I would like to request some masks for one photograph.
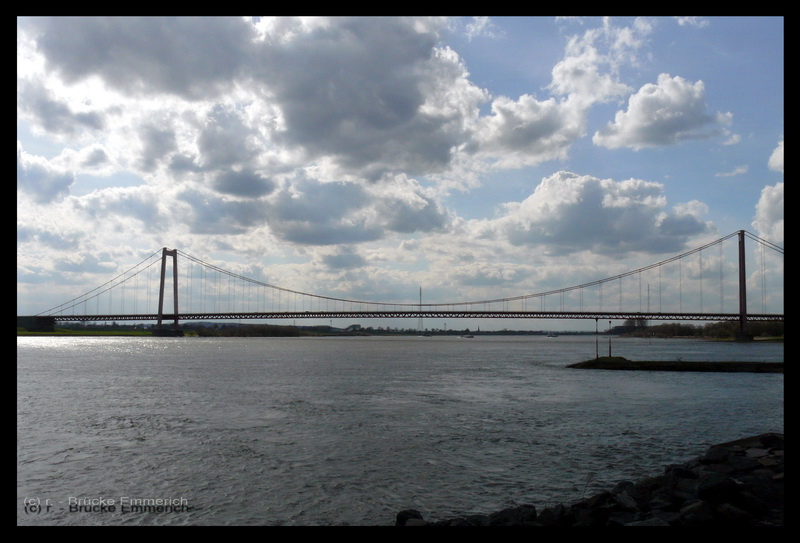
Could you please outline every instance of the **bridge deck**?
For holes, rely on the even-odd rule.
[[[259,320],[282,319],[352,319],[397,318],[419,319],[440,318],[454,319],[469,318],[542,319],[575,319],[620,320],[634,319],[655,320],[738,321],[741,316],[737,313],[676,313],[603,312],[509,311],[456,311],[452,310],[430,311],[402,311],[380,310],[378,311],[306,311],[284,312],[243,312],[221,313],[179,313],[176,317],[180,321],[209,320]],[[148,321],[153,320],[172,321],[176,320],[175,314],[98,314],[94,315],[51,315],[56,321],[73,322],[114,321]],[[784,314],[747,314],[747,321],[761,321],[784,322]]]

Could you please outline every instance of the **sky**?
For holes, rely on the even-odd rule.
[[[100,285],[162,247],[174,248],[245,276],[298,291],[359,300],[415,302],[422,287],[426,302],[446,302],[515,296],[577,285],[651,264],[742,229],[783,246],[784,20],[780,17],[526,17],[142,18],[17,18],[17,314],[34,314]]]

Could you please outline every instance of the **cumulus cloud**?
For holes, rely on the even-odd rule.
[[[465,115],[472,115],[483,94],[468,82],[466,71],[455,54],[436,48],[436,33],[419,31],[418,26],[402,18],[338,18],[278,44],[266,39],[259,62],[261,67],[258,77],[281,110],[281,126],[274,136],[282,143],[301,147],[313,156],[329,156],[340,166],[374,180],[391,171],[415,174],[444,169],[450,159],[452,148],[463,140]]]
[[[217,105],[204,120],[205,124],[201,129],[197,141],[198,150],[202,159],[202,167],[206,169],[227,168],[235,165],[249,163],[258,152],[249,139],[252,128],[246,125],[240,114],[231,106]]]
[[[630,90],[627,85],[618,80],[617,72],[623,64],[636,63],[636,52],[641,46],[643,40],[652,29],[645,19],[636,19],[632,26],[615,27],[609,18],[605,18],[601,27],[587,30],[584,34],[571,37],[567,45],[564,59],[557,63],[552,70],[552,81],[549,86],[550,90],[559,95],[569,95],[587,105],[596,102],[603,102],[626,95]]]
[[[138,239],[162,245],[164,239],[262,256],[269,251],[315,255],[314,270],[336,274],[366,292],[377,284],[388,288],[403,272],[388,273],[369,285],[369,264],[381,258],[399,262],[388,246],[402,247],[405,268],[438,264],[431,273],[443,278],[448,262],[451,280],[477,287],[520,281],[532,267],[513,263],[522,248],[536,247],[540,254],[571,255],[587,249],[616,255],[631,251],[660,252],[681,248],[690,237],[707,232],[704,206],[697,202],[668,208],[662,184],[636,179],[620,181],[564,172],[547,175],[528,198],[503,205],[497,218],[467,221],[445,206],[448,190],[476,188],[496,171],[567,160],[573,145],[587,134],[587,121],[592,105],[625,99],[632,91],[619,74],[634,64],[653,29],[645,18],[621,27],[609,20],[568,39],[564,54],[538,87],[512,96],[494,95],[472,83],[465,61],[439,38],[450,28],[443,19],[379,18],[41,18],[21,19],[18,40],[27,61],[18,71],[18,115],[32,127],[29,132],[71,145],[55,158],[34,157],[18,148],[18,190],[27,207],[17,235],[21,243],[87,249],[88,240]],[[708,114],[703,84],[664,74],[635,93],[612,123],[594,135],[594,143],[608,148],[661,146],[720,133],[732,116]],[[138,187],[72,191],[76,179],[121,173],[142,181]],[[39,205],[60,213],[79,230],[58,231],[39,221]],[[468,29],[471,38],[496,30],[487,18],[475,18]],[[769,166],[782,172],[782,141],[774,156]]]
[[[784,183],[780,182],[774,185],[764,187],[755,208],[756,212],[752,225],[757,231],[759,236],[772,242],[782,244],[784,240]],[[768,162],[768,167],[772,170],[783,173],[784,169],[784,141],[781,140],[770,156]]]
[[[141,144],[138,168],[152,174],[164,158],[179,170],[248,167],[271,160],[272,168],[303,165],[325,159],[342,173],[374,181],[392,172],[419,175],[446,170],[456,148],[464,142],[486,93],[469,82],[467,70],[456,53],[437,44],[443,21],[401,18],[274,19],[254,22],[243,18],[96,18],[35,18],[22,21],[22,31],[36,37],[37,52],[44,57],[48,75],[73,89],[83,86],[96,92],[114,91],[114,99],[100,112],[85,100],[86,112],[75,110],[81,94],[59,92],[59,96],[72,96],[73,102],[66,102],[41,86],[28,84],[21,103],[41,128],[52,133],[108,125],[107,113],[116,111],[115,130],[135,132]],[[129,115],[130,110],[147,107],[145,120]],[[178,134],[178,127],[195,135]]]
[[[83,130],[88,131],[95,131],[103,129],[106,123],[104,115],[100,112],[89,110],[84,106],[84,111],[74,109],[73,106],[56,97],[51,91],[41,85],[30,82],[22,82],[19,94],[19,106],[22,114],[30,117],[47,132],[64,136],[74,135]]]
[[[565,158],[570,145],[583,134],[584,128],[583,112],[571,102],[558,102],[554,99],[540,101],[530,95],[525,95],[516,101],[503,97],[497,98],[492,104],[492,115],[480,119],[476,125],[472,141],[465,150],[481,158],[493,160],[498,167],[518,167],[538,164],[545,161]]]
[[[447,212],[431,197],[427,195],[415,182],[402,178],[382,190],[350,182],[324,182],[311,178],[302,178],[289,181],[274,195],[268,198],[266,220],[275,235],[281,239],[303,245],[314,245],[349,244],[376,240],[392,233],[430,232],[444,228],[448,220]]]
[[[595,144],[609,148],[629,147],[638,150],[643,148],[670,145],[689,139],[707,138],[718,134],[720,126],[729,122],[730,114],[711,116],[707,111],[705,96],[705,87],[702,81],[692,83],[678,76],[673,77],[668,74],[660,74],[656,84],[645,84],[638,92],[630,97],[627,111],[618,111],[613,122],[595,133],[593,140]]]
[[[489,227],[514,245],[539,245],[552,255],[592,249],[604,254],[635,251],[658,253],[680,249],[689,237],[706,232],[708,227],[700,218],[702,207],[688,206],[668,211],[662,184],[635,179],[619,181],[561,171],[543,179],[531,195],[521,202],[505,204],[503,216],[488,222]]]
[[[75,179],[74,172],[61,170],[42,157],[28,154],[22,148],[21,142],[17,142],[17,188],[27,194],[39,203],[47,203],[63,197],[69,194],[69,190]]]
[[[142,148],[139,166],[143,172],[153,172],[157,167],[159,161],[177,149],[177,141],[174,133],[170,128],[151,124],[146,124],[139,128],[139,137]]]
[[[761,196],[756,206],[756,215],[752,223],[759,236],[774,243],[782,244],[784,241],[784,183],[780,182],[773,186],[767,186],[761,191]]]
[[[483,16],[475,16],[466,26],[466,34],[468,41],[480,37],[485,37],[492,38],[496,37],[499,32],[497,28],[492,22],[489,17]]]
[[[381,230],[375,226],[368,228],[367,219],[363,212],[368,200],[368,196],[364,188],[354,183],[324,183],[311,179],[304,179],[279,190],[269,202],[269,211],[265,217],[274,234],[282,240],[303,245],[327,245],[341,243],[356,243],[378,239],[381,235]]]
[[[646,36],[651,32],[651,25],[644,19],[637,19],[629,26],[614,26],[607,17],[600,28],[590,29],[569,39],[564,57],[552,70],[552,81],[546,88],[556,96],[541,100],[530,94],[523,95],[516,100],[502,96],[495,98],[491,104],[491,115],[476,120],[471,141],[465,146],[465,150],[482,159],[490,160],[498,168],[514,168],[539,164],[552,160],[565,160],[573,143],[585,135],[586,117],[589,109],[593,104],[621,98],[630,92],[629,86],[619,80],[618,71],[623,65],[637,64],[637,52]]]
[[[266,221],[267,211],[264,206],[259,200],[249,199],[245,200],[229,198],[209,191],[189,189],[182,189],[175,197],[177,206],[172,210],[172,215],[180,215],[183,221],[193,233],[202,234],[209,234],[218,236],[243,234],[261,225]]]
[[[221,193],[244,197],[258,197],[271,193],[275,186],[271,180],[264,178],[256,173],[244,171],[227,171],[217,175],[213,184],[214,189]]]
[[[127,95],[145,95],[155,93],[171,93],[192,100],[213,96],[229,86],[239,73],[255,33],[252,25],[240,18],[176,17],[38,17],[26,20],[26,24],[32,26],[38,37],[37,45],[45,56],[49,67],[59,72],[66,82],[72,83],[94,76],[101,78],[106,84]]]
[[[449,221],[448,213],[439,203],[433,195],[426,191],[415,181],[399,175],[392,183],[381,187],[369,187],[373,204],[375,221],[388,231],[398,233],[429,232],[439,231],[445,228]]]
[[[137,220],[137,229],[149,229],[158,230],[164,227],[168,217],[161,212],[159,193],[154,187],[113,187],[96,191],[81,197],[73,197],[69,203],[74,209],[82,213],[84,217],[98,224],[106,224],[110,228],[126,218]]]
[[[352,247],[343,247],[332,254],[325,254],[321,256],[321,261],[325,267],[331,270],[349,270],[363,267],[367,264],[367,260],[361,255],[354,251]]]
[[[771,170],[777,171],[783,173],[784,171],[784,142],[785,141],[781,140],[776,148],[772,153],[768,161],[768,165]]]

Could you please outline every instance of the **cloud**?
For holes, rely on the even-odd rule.
[[[772,170],[784,173],[784,142],[782,139],[778,144],[778,145],[772,153],[768,161],[768,167]]]
[[[341,243],[355,243],[379,239],[382,235],[381,228],[367,225],[367,218],[362,211],[368,202],[368,196],[364,188],[354,183],[339,182],[325,183],[306,178],[282,188],[270,199],[268,209],[265,209],[265,218],[275,236],[282,240],[303,245],[329,245]]]
[[[747,165],[736,166],[731,172],[719,173],[715,174],[715,177],[731,177],[747,173],[749,169]]]
[[[528,197],[508,196],[486,185],[492,201],[514,199],[499,207],[499,217],[468,221],[449,208],[448,191],[473,189],[490,182],[489,174],[570,159],[574,144],[585,138],[593,105],[631,98],[622,112],[593,138],[597,146],[641,149],[724,133],[732,117],[707,112],[704,84],[665,74],[637,91],[624,82],[652,33],[652,22],[642,18],[620,27],[611,19],[570,38],[560,60],[543,66],[543,79],[514,96],[494,95],[472,83],[465,61],[440,40],[449,23],[440,19],[380,18],[134,18],[92,18],[22,18],[18,40],[28,61],[18,68],[18,114],[33,135],[70,146],[49,160],[24,153],[18,144],[19,243],[81,251],[126,243],[194,245],[214,254],[219,248],[239,257],[274,263],[290,253],[295,260],[280,271],[309,271],[308,284],[330,280],[326,288],[414,290],[424,272],[434,281],[478,287],[522,282],[537,269],[537,259],[569,261],[590,250],[599,256],[681,249],[691,237],[707,233],[706,206],[698,202],[668,206],[663,185],[640,179],[614,180],[551,170],[535,174],[542,182]],[[772,193],[765,192],[759,218],[765,229],[776,220]],[[469,30],[488,36],[493,24],[480,17]],[[101,188],[124,176],[138,185],[115,189]],[[769,165],[782,173],[783,141]],[[68,230],[51,229],[42,216],[71,225]],[[526,174],[516,171],[506,177],[510,187]],[[379,277],[376,262],[387,267]]]
[[[24,21],[38,36],[37,44],[51,69],[58,71],[68,84],[95,76],[99,77],[109,86],[126,95],[173,94],[192,100],[215,96],[223,90],[238,76],[251,48],[255,32],[251,24],[241,18],[227,17],[35,17]]]
[[[767,186],[762,190],[760,199],[756,205],[756,214],[752,224],[759,236],[771,242],[782,244],[784,241],[784,183],[780,182],[773,186]]]
[[[246,164],[255,158],[258,152],[257,148],[252,144],[250,138],[253,128],[247,125],[240,113],[231,106],[216,105],[210,113],[204,120],[204,124],[196,140],[199,153],[202,158],[201,164],[204,169],[227,168],[241,164]]]
[[[403,176],[397,176],[394,180],[379,187],[369,187],[374,209],[375,221],[388,231],[398,233],[431,232],[443,230],[450,221],[447,211],[442,207],[433,195],[429,194],[415,181]]]
[[[17,239],[18,243],[37,243],[48,248],[58,250],[76,250],[80,247],[80,243],[85,237],[84,232],[70,232],[68,233],[59,231],[58,225],[49,224],[51,225],[20,225],[17,229]]]
[[[329,19],[266,19],[255,22],[241,18],[172,18],[27,18],[20,21],[21,34],[36,37],[36,49],[50,88],[57,89],[59,98],[40,84],[26,83],[20,105],[41,129],[54,133],[106,127],[113,110],[115,134],[129,138],[132,131],[140,141],[137,161],[115,159],[118,163],[133,164],[143,173],[155,173],[162,162],[171,163],[176,171],[269,168],[273,171],[324,161],[338,168],[339,173],[372,181],[398,173],[420,175],[446,171],[458,146],[463,144],[487,94],[471,83],[463,62],[453,50],[439,46],[439,32],[445,28],[444,20],[395,17],[340,17]],[[129,153],[129,145],[119,144],[118,153]]]
[[[704,207],[695,205],[675,209],[671,212],[666,211],[666,201],[661,184],[635,179],[616,181],[562,171],[543,179],[532,195],[521,202],[504,204],[504,215],[483,224],[515,246],[540,246],[547,254],[564,254],[584,250],[593,250],[600,254],[622,254],[634,251],[661,253],[680,249],[690,237],[707,231],[707,225],[699,219]]]
[[[109,163],[109,157],[104,149],[97,147],[95,148],[87,148],[84,156],[80,163],[81,167],[88,169],[94,169],[101,168]]]
[[[489,17],[483,16],[475,16],[466,26],[466,38],[470,41],[478,37],[482,37],[495,38],[499,32],[498,28],[492,22]]]
[[[349,270],[364,267],[367,263],[366,259],[361,255],[354,252],[352,248],[344,247],[333,254],[326,254],[321,256],[321,260],[325,267],[332,270]]]
[[[605,102],[625,96],[631,89],[619,80],[618,71],[624,65],[637,64],[636,53],[651,30],[651,26],[646,19],[637,19],[629,26],[615,27],[607,17],[601,26],[569,38],[564,58],[552,68],[552,81],[546,88],[556,96],[542,101],[527,93],[516,100],[501,96],[492,101],[490,116],[478,119],[475,123],[472,140],[465,146],[465,150],[479,158],[492,161],[495,167],[512,168],[535,165],[552,160],[564,160],[574,142],[585,135],[586,117],[589,107],[598,102]]]
[[[75,176],[73,172],[65,171],[54,166],[44,158],[28,154],[22,148],[21,142],[17,142],[17,185],[18,189],[29,195],[38,203],[42,204],[54,201],[69,194],[69,190],[75,181]]]
[[[609,148],[629,147],[638,150],[643,148],[670,145],[689,139],[707,138],[719,134],[719,125],[727,121],[729,117],[709,115],[706,110],[705,89],[702,80],[692,83],[678,76],[673,77],[668,74],[660,74],[656,84],[646,84],[635,94],[630,97],[627,111],[618,111],[614,121],[595,133],[593,140],[595,144]]]
[[[74,135],[82,130],[95,131],[102,130],[106,124],[104,115],[95,111],[75,111],[71,105],[55,97],[52,92],[40,85],[29,82],[22,82],[19,94],[19,106],[22,113],[31,116],[35,122],[48,132],[61,135]]]
[[[189,189],[181,189],[175,197],[176,206],[173,210],[173,214],[182,216],[182,220],[190,229],[193,233],[219,236],[243,234],[265,223],[267,219],[267,210],[263,202],[251,199],[247,200],[233,199],[203,190]]]
[[[271,180],[266,179],[255,173],[251,172],[228,171],[218,174],[215,178],[213,185],[214,189],[221,193],[244,197],[257,198],[265,195],[273,191],[275,185]]]
[[[584,123],[583,110],[573,102],[558,102],[553,98],[541,101],[530,95],[523,95],[517,102],[502,96],[492,102],[492,115],[480,119],[476,124],[472,140],[465,150],[479,158],[491,160],[500,168],[519,167],[538,164],[549,160],[564,159],[571,144],[584,133]]]
[[[707,18],[703,17],[689,16],[684,16],[680,17],[675,18],[680,26],[691,26],[699,28],[703,28],[709,25],[710,23]]]
[[[630,88],[619,80],[619,71],[622,66],[638,64],[637,52],[643,45],[647,37],[652,31],[652,25],[647,18],[636,18],[630,26],[615,26],[611,18],[605,17],[600,27],[588,29],[583,34],[570,37],[566,47],[565,58],[554,66],[552,73],[552,81],[548,87],[555,94],[571,96],[587,106],[596,102],[604,102],[626,95],[630,92]]]
[[[137,220],[138,224],[132,228],[136,230],[161,231],[168,223],[168,215],[163,213],[160,205],[161,197],[157,188],[147,186],[137,187],[115,187],[94,191],[84,196],[74,197],[68,202],[72,208],[82,214],[81,218],[75,220],[83,220],[90,224],[104,224],[107,231],[112,231],[127,218]],[[130,227],[121,227],[123,231]]]
[[[426,195],[416,182],[403,177],[381,187],[365,186],[351,182],[322,182],[313,178],[305,177],[288,181],[280,190],[266,200],[265,217],[273,233],[282,240],[303,245],[314,245],[351,244],[381,239],[393,233],[431,232],[443,229],[449,220],[447,213],[432,196]]]
[[[466,69],[451,51],[436,48],[437,35],[430,31],[420,31],[419,26],[404,18],[345,18],[337,18],[280,42],[265,39],[259,60],[258,78],[281,111],[280,127],[274,135],[276,140],[286,145],[302,147],[311,157],[327,156],[342,169],[375,180],[387,173],[402,171],[412,175],[445,169],[450,159],[452,149],[463,141],[465,124],[470,115],[477,115],[477,104],[485,94],[468,82]]]
[[[139,167],[144,172],[152,172],[156,170],[159,161],[173,152],[177,150],[177,143],[174,131],[167,127],[151,124],[147,124],[139,128],[139,138],[142,144],[142,148]]]

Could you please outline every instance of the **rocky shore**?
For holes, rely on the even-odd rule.
[[[666,466],[663,473],[634,482],[624,480],[611,489],[569,505],[557,505],[538,511],[534,505],[521,505],[484,515],[475,515],[427,522],[417,510],[407,509],[397,514],[395,525],[400,526],[784,526],[784,434],[769,433],[711,446],[704,455],[684,463]]]

